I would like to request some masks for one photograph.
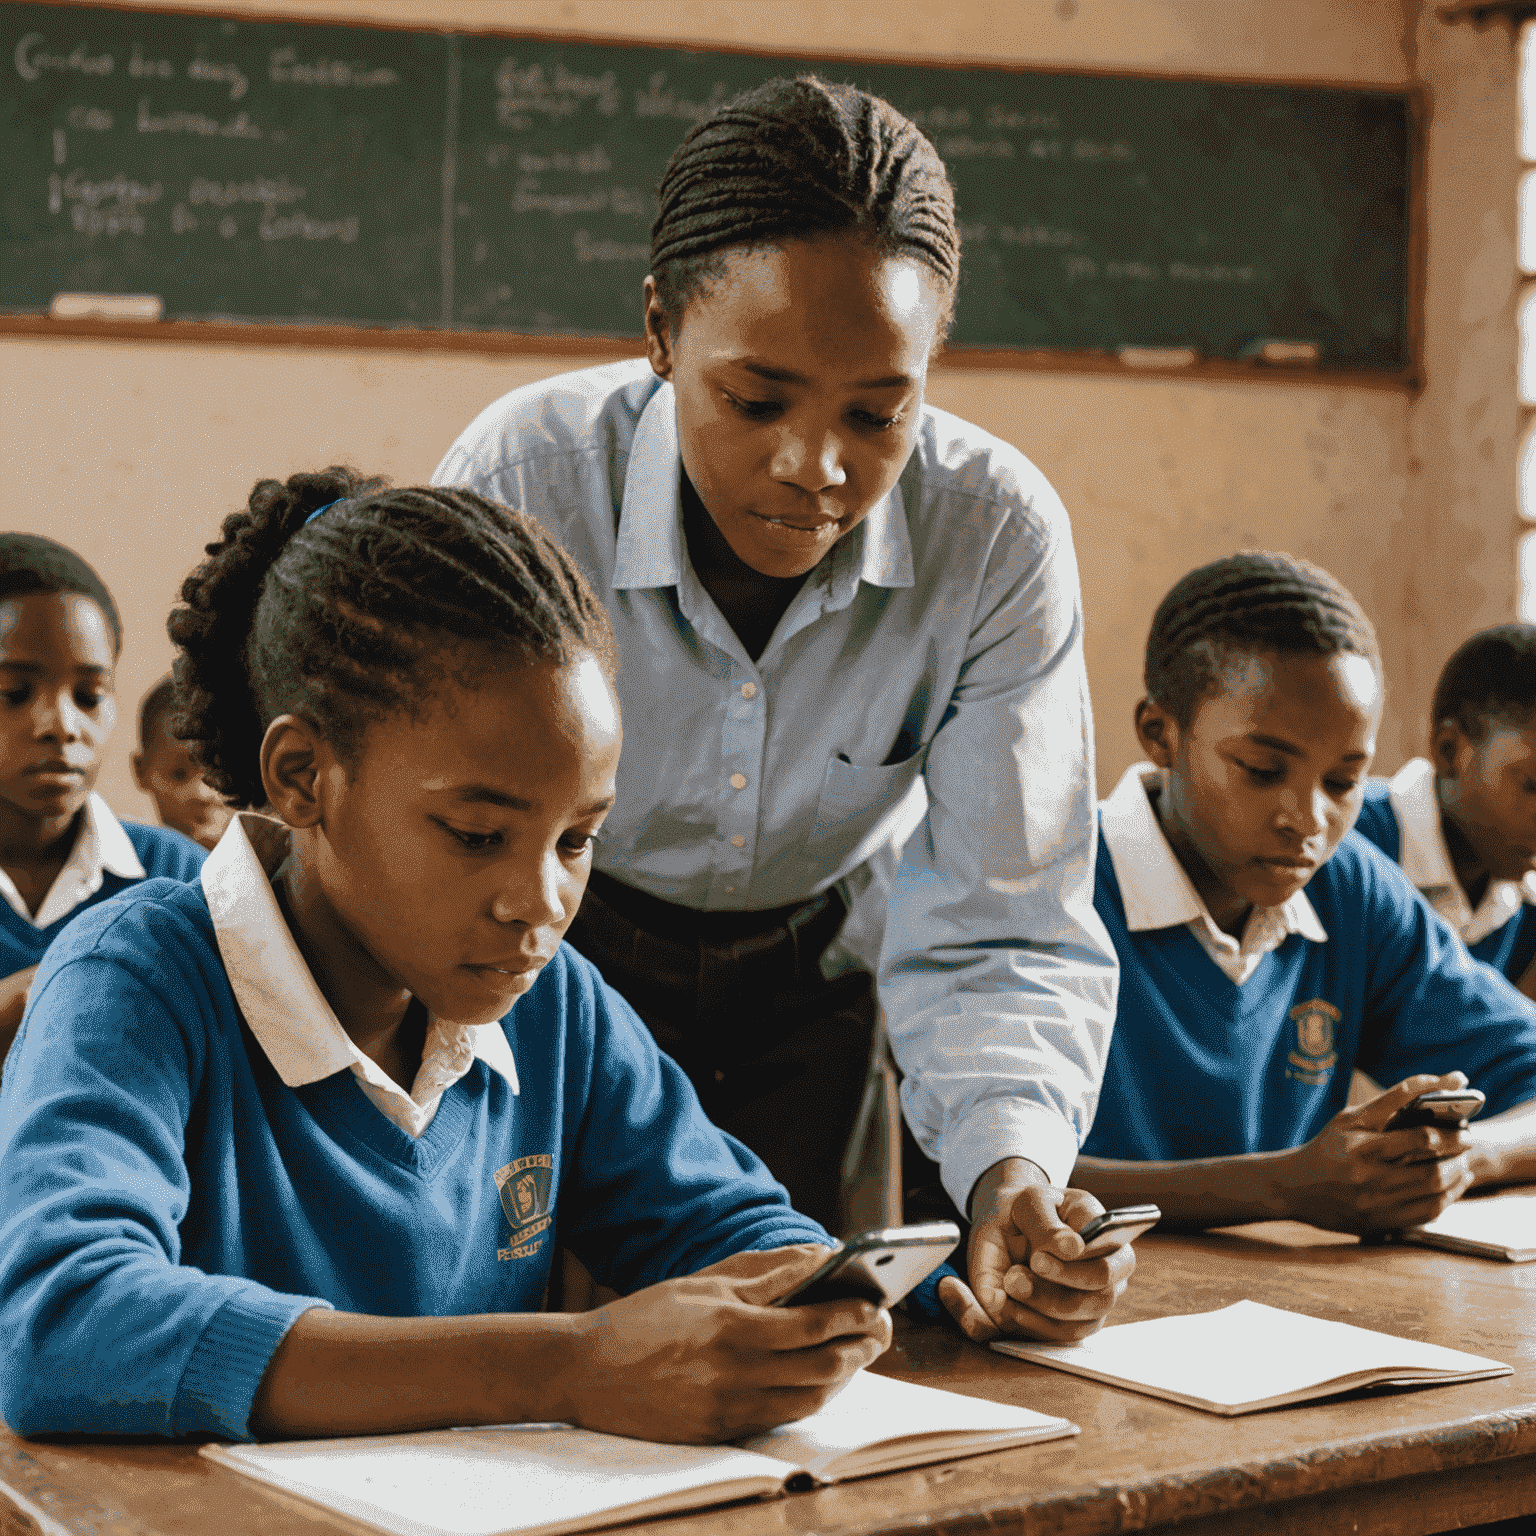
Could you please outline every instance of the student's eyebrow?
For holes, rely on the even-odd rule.
[[[30,674],[41,674],[47,669],[39,663],[0,658],[0,668]],[[75,672],[95,677],[108,675],[111,669],[100,665],[80,663],[74,668]]]
[[[1273,750],[1292,757],[1301,757],[1305,755],[1302,749],[1282,739],[1256,733],[1247,737],[1253,744]],[[1351,762],[1367,760],[1372,755],[1364,751],[1357,751],[1344,754],[1340,761]]]
[[[455,791],[461,801],[472,804],[488,804],[528,813],[534,809],[532,802],[485,785],[469,785]],[[608,810],[615,802],[611,796],[595,802],[579,811],[577,816],[584,817]]]
[[[791,370],[776,368],[770,365],[744,360],[737,363],[743,370],[772,382],[795,384],[807,384],[809,380]],[[852,387],[856,389],[871,390],[910,386],[914,380],[908,375],[899,373],[879,378],[858,381]]]

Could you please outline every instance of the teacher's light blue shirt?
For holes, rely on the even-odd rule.
[[[1095,837],[1091,719],[1083,662],[1079,582],[1067,515],[1049,483],[1016,449],[949,414],[925,407],[915,450],[894,491],[811,572],[755,664],[692,570],[683,533],[674,392],[641,359],[560,376],[506,394],[469,425],[436,470],[435,484],[467,486],[533,515],[575,556],[606,601],[617,634],[625,737],[616,799],[595,854],[598,867],[642,891],[700,910],[773,909],[840,882],[851,905],[840,964],[862,957],[876,972],[909,1123],[962,1210],[977,1177],[1001,1157],[1028,1157],[1064,1184],[1094,1117],[1116,1003],[1116,959],[1092,904]]]

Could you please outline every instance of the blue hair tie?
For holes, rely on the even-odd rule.
[[[306,527],[325,512],[347,498],[343,497],[335,500],[322,506],[309,514],[302,526]]]

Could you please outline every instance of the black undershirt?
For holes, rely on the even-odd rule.
[[[754,662],[758,660],[783,614],[804,583],[806,577],[776,578],[759,573],[738,558],[713,520],[684,471],[681,481],[683,524],[690,562],[704,587]]]

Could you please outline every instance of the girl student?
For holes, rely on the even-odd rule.
[[[93,568],[77,554],[49,539],[21,532],[0,534],[0,899],[0,1060],[15,1037],[37,965],[50,942],[85,909],[148,877],[194,878],[202,864],[202,850],[174,832],[120,821],[93,789],[116,718],[115,673],[123,634],[114,598]]]
[[[470,486],[538,517],[591,573],[618,632],[628,745],[573,941],[628,998],[693,1081],[710,1116],[761,1154],[804,1210],[839,1223],[839,1176],[870,1062],[879,999],[903,1079],[909,1187],[941,1174],[937,1202],[970,1218],[969,1280],[941,1282],[944,1300],[977,1339],[1003,1328],[1067,1340],[1096,1328],[1131,1274],[1132,1253],[1079,1263],[1078,1229],[1099,1206],[1064,1185],[1093,1112],[1115,1000],[1113,951],[1091,907],[1092,761],[1077,570],[1066,513],[1045,479],[1015,448],[923,403],[928,364],[948,329],[960,271],[952,187],[932,144],[885,101],[809,77],[774,80],[723,105],[686,135],[662,179],[643,294],[646,359],[564,375],[514,391],[487,408],[443,458],[435,483]],[[1056,1264],[1051,1282],[1026,1267],[1036,1252]]]
[[[1169,1225],[1201,1227],[1283,1217],[1354,1232],[1391,1231],[1428,1221],[1471,1186],[1536,1177],[1536,1009],[1491,968],[1477,963],[1385,855],[1350,830],[1364,794],[1382,706],[1382,668],[1373,629],[1354,598],[1326,572],[1287,556],[1253,551],[1217,561],[1185,576],[1157,608],[1146,648],[1146,697],[1136,706],[1136,732],[1151,762],[1131,768],[1102,808],[1096,903],[1121,959],[1120,1001],[1100,1108],[1073,1178],[1111,1204],[1155,1200]],[[1486,1112],[1465,1131],[1387,1128],[1392,1115],[1419,1092],[1468,1082],[1487,1093]],[[1354,1067],[1394,1086],[1365,1103],[1345,1108]]]
[[[1536,624],[1514,623],[1488,629],[1469,638],[1447,661],[1432,698],[1429,758],[1415,758],[1391,778],[1368,781],[1357,829],[1401,865],[1407,877],[1462,938],[1475,958],[1496,968],[1529,996],[1536,996]]]
[[[781,1309],[766,1305],[825,1254],[825,1232],[792,1209],[759,1160],[707,1122],[688,1083],[589,964],[562,945],[612,793],[621,737],[608,621],[570,560],[531,520],[466,491],[398,490],[334,470],[259,484],[190,578],[170,621],[185,728],[214,787],[238,804],[271,808],[232,824],[195,884],[148,881],[86,914],[54,945],[40,971],[0,1100],[0,1411],[13,1430],[276,1437],[369,1433],[462,1423],[557,1419],[642,1438],[688,1441],[730,1437],[810,1412],[889,1342],[889,1316],[864,1302]],[[579,1316],[540,1312],[556,1236],[622,1299]]]

